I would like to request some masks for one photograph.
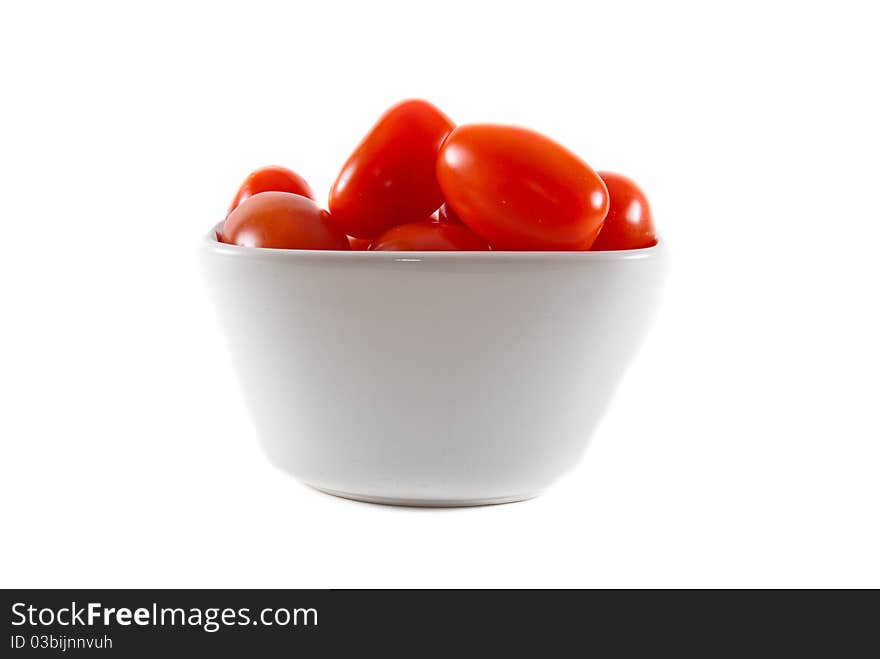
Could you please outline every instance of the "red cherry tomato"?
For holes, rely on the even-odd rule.
[[[438,211],[436,221],[454,224],[462,224],[461,220],[455,213],[448,203],[444,202]]]
[[[269,191],[279,191],[302,195],[310,199],[315,199],[310,187],[304,179],[294,172],[286,168],[278,166],[269,166],[254,171],[243,182],[231,204],[228,212],[231,212],[246,199],[258,193]]]
[[[597,238],[590,249],[594,251],[638,249],[653,246],[656,240],[650,207],[644,193],[631,179],[619,174],[607,172],[598,172],[608,188],[610,200],[610,207],[602,228]]]
[[[327,221],[329,214],[317,206],[312,200],[300,195],[286,192],[269,191],[256,194],[246,200],[228,215],[223,226],[221,240],[228,243],[250,247],[293,249],[321,249],[344,250],[350,249],[347,237]]]
[[[579,157],[543,135],[523,128],[492,125],[464,125],[453,130],[442,145],[437,164],[437,176],[447,202],[466,225],[489,242],[495,250],[587,250],[596,238],[608,209],[608,192],[600,177]]]
[[[372,243],[372,241],[368,239],[362,239],[348,236],[349,243],[352,250],[360,251],[369,250]]]
[[[382,234],[373,244],[370,250],[401,251],[484,251],[490,249],[485,241],[464,226],[430,221],[400,225],[392,228]]]
[[[429,103],[419,100],[409,100],[394,106],[382,116],[345,163],[330,192],[329,207],[333,222],[349,235],[365,239],[374,238],[391,227],[403,223],[421,221],[439,207],[443,200],[435,173],[437,154],[443,140],[453,127],[451,120]]]

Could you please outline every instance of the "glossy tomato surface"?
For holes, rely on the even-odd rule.
[[[392,228],[380,236],[372,245],[371,250],[398,251],[484,251],[489,249],[488,243],[464,226],[432,221],[423,222],[400,225]]]
[[[649,204],[644,194],[634,181],[622,175],[609,172],[598,172],[608,188],[610,200],[610,208],[598,237],[590,248],[594,251],[638,249],[652,246],[656,244],[654,225]]]
[[[317,206],[314,201],[298,194],[283,192],[269,191],[256,194],[244,201],[227,216],[220,237],[223,242],[249,247],[292,249],[319,249],[350,250],[347,236],[327,221],[329,214]]]
[[[303,178],[291,170],[278,166],[269,166],[254,171],[243,182],[231,204],[228,212],[231,212],[246,199],[258,193],[269,191],[278,191],[302,195],[310,199],[315,199],[311,189]]]
[[[462,125],[453,130],[442,145],[437,164],[437,176],[446,201],[466,225],[489,242],[495,250],[588,250],[598,234],[608,209],[608,192],[601,178],[578,156],[545,136],[524,128],[494,125]]]
[[[421,221],[439,207],[443,200],[436,177],[435,165],[440,145],[454,126],[449,118],[432,105],[422,100],[409,100],[394,106],[382,116],[345,163],[330,192],[329,207],[333,222],[349,235],[370,240],[397,224]]]

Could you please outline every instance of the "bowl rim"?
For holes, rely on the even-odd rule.
[[[210,252],[225,256],[271,260],[318,259],[348,261],[410,262],[461,260],[474,261],[572,260],[583,261],[631,260],[655,258],[665,251],[665,243],[659,235],[653,246],[638,249],[598,251],[507,251],[501,250],[479,251],[421,251],[315,250],[247,247],[221,242],[216,238],[223,223],[219,222],[203,237],[202,246]]]

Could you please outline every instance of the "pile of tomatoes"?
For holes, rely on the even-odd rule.
[[[327,211],[318,206],[308,183],[294,172],[278,166],[256,170],[245,180],[235,197],[218,237],[222,242],[251,247],[297,249],[430,251],[435,250],[622,250],[649,247],[656,243],[650,210],[644,194],[631,180],[618,174],[596,171],[568,149],[540,134],[523,128],[495,125],[456,125],[438,109],[423,100],[401,101],[382,116],[345,163],[330,192]]]

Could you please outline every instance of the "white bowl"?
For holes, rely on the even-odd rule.
[[[351,252],[245,248],[219,243],[211,232],[201,249],[208,282],[261,443],[272,462],[307,484],[334,495],[371,502],[423,506],[458,506],[509,502],[534,497],[577,464],[618,383],[655,313],[664,274],[662,246],[619,252]]]

